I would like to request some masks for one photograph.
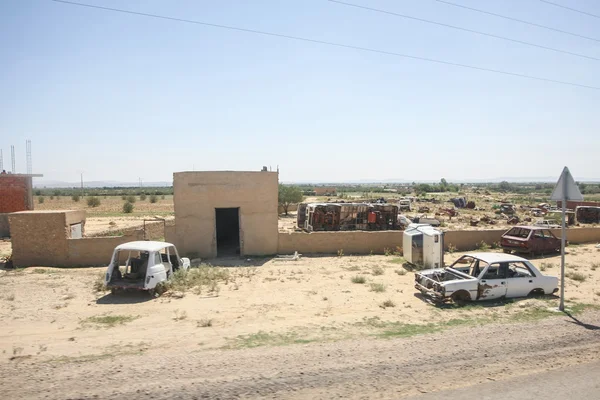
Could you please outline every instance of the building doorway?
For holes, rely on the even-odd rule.
[[[238,255],[241,253],[240,244],[239,208],[215,208],[216,218],[217,255],[217,256]]]

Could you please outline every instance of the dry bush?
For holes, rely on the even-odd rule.
[[[384,285],[380,283],[371,283],[370,286],[370,291],[376,292],[378,293],[385,292],[386,289]]]
[[[384,274],[384,270],[380,266],[376,266],[372,268],[372,274],[375,275],[382,275]]]
[[[366,278],[364,276],[356,275],[358,276],[353,276],[351,279],[352,283],[359,284],[363,284],[366,282]]]

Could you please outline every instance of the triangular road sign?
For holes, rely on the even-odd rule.
[[[568,200],[577,201],[582,201],[583,197],[570,172],[568,168],[565,167],[555,187],[550,199],[554,201]]]

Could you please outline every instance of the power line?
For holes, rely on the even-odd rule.
[[[548,30],[568,35],[585,39],[593,41],[600,42],[600,39],[587,36],[572,32],[566,31],[556,28],[524,20],[495,13],[455,3],[443,0],[433,0],[435,1],[452,6],[469,10],[483,14],[489,15],[524,24]]]
[[[330,46],[387,55],[429,62],[446,65],[500,74],[529,79],[591,89],[600,90],[600,87],[570,82],[557,80],[530,75],[506,71],[441,60],[375,49],[320,40],[269,32],[236,27],[192,20],[126,10],[74,2],[63,0],[49,0],[54,2],[90,8],[161,19],[212,27],[242,32],[275,37]]]
[[[561,8],[565,9],[582,14],[590,16],[595,18],[599,18],[600,20],[600,15],[593,14],[585,11],[580,10],[565,6],[560,4],[545,0],[539,0],[544,3],[545,3]]]
[[[600,61],[600,58],[598,58],[568,51],[545,46],[506,37],[492,34],[470,29],[429,20],[389,11],[360,5],[337,0],[327,0],[327,1],[338,4],[357,8],[390,15],[407,19],[413,20],[444,27],[493,38],[512,42],[538,48],[588,59]]]

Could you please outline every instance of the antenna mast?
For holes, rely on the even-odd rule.
[[[12,173],[15,174],[15,150],[14,145],[11,145],[11,159],[12,169]]]
[[[31,140],[26,140],[26,147],[27,167],[27,174],[32,174],[32,161],[31,144]]]

